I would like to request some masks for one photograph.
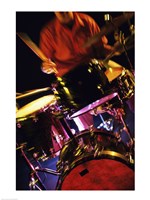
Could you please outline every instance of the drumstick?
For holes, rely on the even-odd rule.
[[[37,89],[28,91],[24,93],[19,95],[20,96],[16,96],[16,100],[26,97],[39,93],[50,90],[51,88],[50,87],[46,87],[46,88]]]
[[[35,54],[43,61],[47,61],[48,59],[41,50],[31,39],[26,33],[20,32],[16,34],[22,39],[22,40]]]
[[[30,49],[44,62],[48,61],[48,64],[50,60],[50,68],[51,72],[49,74],[53,73],[57,74],[58,72],[56,68],[52,66],[51,65],[52,61],[51,63],[50,59],[48,59],[38,46],[34,43],[26,33],[21,32],[17,33],[17,34]]]

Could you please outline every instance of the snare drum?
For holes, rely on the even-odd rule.
[[[76,111],[81,109],[100,98],[108,94],[109,84],[108,80],[98,60],[94,59],[92,59],[88,64],[84,64],[80,66],[78,66],[74,69],[66,74],[60,79],[60,83],[58,89],[57,87],[58,91],[63,106],[70,109],[75,108]]]
[[[134,190],[134,161],[130,162],[126,155],[127,153],[125,148],[122,142],[119,142],[113,134],[106,132],[95,131],[93,132],[85,132],[75,137],[78,142],[77,146],[74,145],[72,140],[68,141],[64,146],[61,151],[57,165],[58,170],[62,173],[61,177],[60,177],[58,182],[57,189],[62,190]]]
[[[131,98],[134,94],[135,83],[134,76],[129,70],[125,69],[123,69],[121,74],[117,77],[117,79],[112,82],[113,83],[111,84],[116,86],[116,84],[118,88],[118,92],[120,96],[123,100],[127,100]]]

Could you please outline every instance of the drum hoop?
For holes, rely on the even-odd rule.
[[[33,120],[36,118],[36,115],[28,115],[30,116],[16,118],[16,122],[19,123],[21,123],[25,121],[30,119]]]

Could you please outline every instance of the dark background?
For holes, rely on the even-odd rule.
[[[42,88],[50,86],[51,75],[44,74],[41,70],[40,65],[41,67],[41,61],[39,57],[16,35],[16,92],[24,93],[29,90]],[[42,27],[45,23],[53,18],[54,14],[53,12],[16,12],[16,32],[24,32],[31,38],[34,43],[38,45],[39,41],[39,37],[40,31]],[[16,167],[16,186],[17,190],[28,190],[29,175],[30,171],[23,157],[20,157],[20,152],[17,151],[16,157],[17,162]],[[105,26],[104,15],[105,14],[109,13],[113,18],[119,16],[123,14],[123,12],[109,12],[83,12],[93,17],[100,27]],[[126,56],[123,52],[123,54],[112,59],[122,65],[126,68],[131,69]],[[30,102],[34,99],[38,99],[38,95],[33,97],[31,97],[20,99],[22,100],[17,101],[20,107]],[[129,26],[127,22],[123,24],[119,28],[125,35],[126,38],[130,35]],[[134,68],[134,48],[133,48],[127,52],[130,60]],[[113,33],[108,35],[107,36],[110,44],[113,45],[115,41],[114,42],[114,37]],[[134,23],[134,19],[130,19],[132,25]],[[50,177],[51,181],[50,184],[55,182],[51,179],[54,177]],[[48,166],[46,162],[46,167],[51,167],[53,163]],[[50,186],[54,188],[55,184],[54,185]],[[129,121],[132,122],[131,117]]]
[[[40,68],[41,64],[41,60],[40,59],[22,40],[16,35],[16,92],[20,92],[20,93],[28,91],[28,90],[37,89],[50,86],[50,77],[52,76],[43,73]],[[53,18],[54,14],[53,12],[16,12],[16,33],[19,32],[25,32],[31,39],[34,43],[38,45],[39,43],[39,37],[40,31],[43,25],[47,22]],[[123,12],[109,12],[105,11],[107,12],[83,12],[93,17],[100,27],[104,26],[106,22],[104,20],[104,15],[106,14],[110,14],[113,18],[119,16],[123,14]],[[125,53],[124,53],[119,56],[118,56],[111,59],[115,61],[122,65],[126,68],[130,69],[130,66],[126,56]],[[125,34],[125,37],[128,37],[130,34],[129,28],[129,24],[127,21],[118,28]],[[128,55],[128,56],[131,63],[134,68],[134,48],[131,49],[127,51]],[[114,37],[113,33],[108,35],[107,35],[109,42],[110,45],[114,44]],[[134,25],[134,16],[129,22]]]

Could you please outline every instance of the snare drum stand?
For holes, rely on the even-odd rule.
[[[23,156],[29,166],[31,170],[30,179],[29,186],[30,190],[36,190],[34,189],[41,190],[46,190],[46,189],[39,175],[38,176],[38,172],[45,172],[51,174],[56,175],[58,176],[62,174],[54,170],[46,168],[40,168],[39,166],[35,167],[33,165],[28,158],[24,150],[23,150],[25,146],[26,145],[22,144],[19,146],[17,143],[18,148],[17,146],[17,150],[20,149]],[[37,185],[38,181],[39,181],[40,186]],[[35,176],[38,179],[36,180],[35,181]]]
[[[113,116],[121,122],[124,128],[124,129],[126,132],[128,136],[130,141],[128,142],[127,146],[129,147],[129,151],[132,151],[134,142],[133,141],[133,137],[132,139],[130,131],[124,119],[123,118],[123,114],[125,114],[124,107],[124,105],[119,95],[119,93],[117,96],[119,101],[121,105],[121,108],[117,107],[117,108],[112,106],[112,108],[110,108],[110,111]]]

